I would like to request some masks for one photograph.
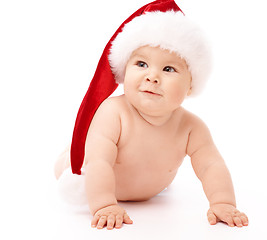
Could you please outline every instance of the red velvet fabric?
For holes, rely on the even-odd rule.
[[[146,5],[142,7],[125,20],[115,33],[107,44],[100,59],[94,76],[79,109],[77,116],[73,133],[71,148],[71,161],[72,173],[80,175],[81,173],[81,168],[83,164],[84,159],[85,147],[85,143],[88,130],[92,119],[96,111],[101,103],[114,92],[118,85],[115,81],[114,76],[110,68],[108,57],[112,41],[115,39],[119,32],[121,32],[124,25],[129,22],[134,18],[146,12],[156,11],[160,11],[164,12],[169,10],[180,11],[180,9],[173,0],[157,0]]]

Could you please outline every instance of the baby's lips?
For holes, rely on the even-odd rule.
[[[156,91],[150,90],[141,90],[141,92],[147,93],[160,96],[162,95]]]
[[[150,91],[144,91],[144,92],[156,95],[160,95],[160,94]]]

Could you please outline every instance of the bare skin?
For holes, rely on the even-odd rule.
[[[86,179],[86,188],[89,206],[93,217],[91,225],[100,229],[107,225],[107,229],[120,228],[124,222],[131,225],[132,221],[124,209],[118,205],[118,201],[141,201],[149,199],[158,194],[172,182],[185,156],[189,155],[196,175],[202,183],[204,191],[210,203],[210,208],[207,215],[209,223],[213,225],[222,220],[230,226],[236,226],[240,227],[248,225],[248,217],[237,210],[233,186],[229,172],[223,160],[215,146],[207,126],[196,116],[182,108],[181,104],[187,95],[191,94],[191,75],[187,67],[186,62],[175,54],[159,48],[145,46],[134,51],[127,64],[124,85],[125,95],[108,99],[104,101],[97,111],[89,128],[86,143],[85,165]],[[58,173],[63,167],[58,167]]]

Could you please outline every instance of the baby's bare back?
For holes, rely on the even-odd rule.
[[[183,108],[178,109],[164,125],[160,126],[154,126],[149,123],[133,108],[126,103],[122,103],[121,125],[121,134],[117,145],[118,149],[118,153],[116,161],[113,167],[116,181],[116,198],[123,201],[132,200],[136,201],[149,199],[165,189],[172,181],[186,154],[186,149],[190,128],[187,119],[189,116]],[[121,102],[126,100],[121,96]]]

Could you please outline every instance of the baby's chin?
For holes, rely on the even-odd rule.
[[[178,104],[174,106],[170,106],[170,105],[165,106],[165,104],[150,104],[146,105],[142,105],[142,106],[138,108],[138,107],[136,108],[139,113],[152,117],[158,118],[167,117],[171,115],[182,106],[179,104],[178,106]]]

